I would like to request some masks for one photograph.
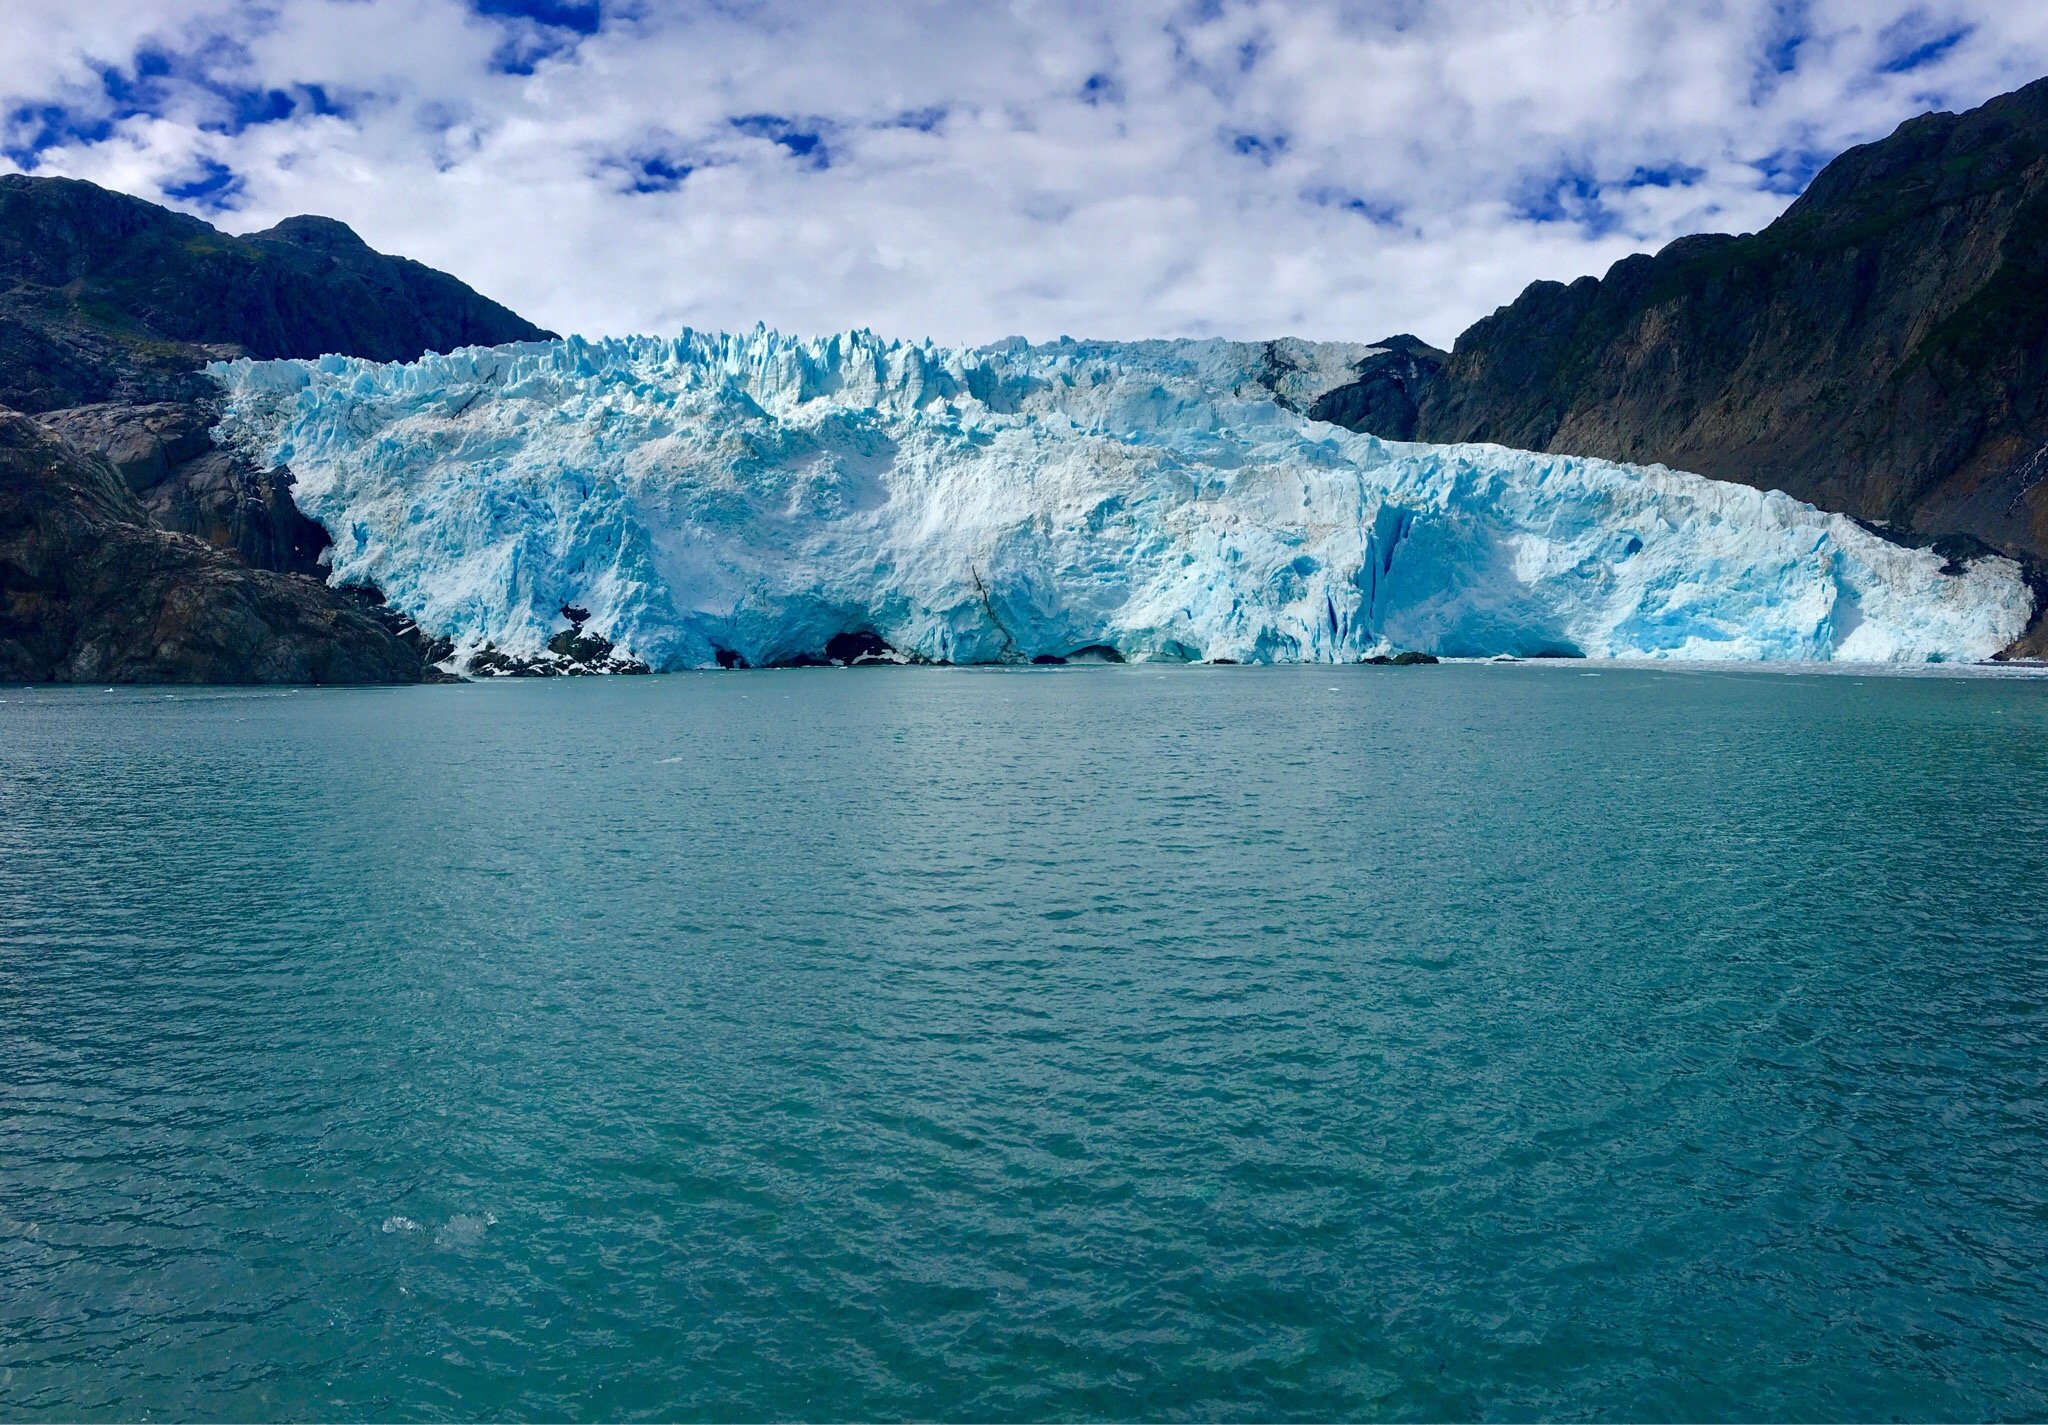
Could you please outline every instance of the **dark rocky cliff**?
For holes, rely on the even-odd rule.
[[[1495,442],[1523,448],[1659,463],[1770,489],[1926,537],[1968,535],[2023,556],[2048,556],[2048,79],[1963,114],[1928,114],[1833,161],[1779,220],[1753,236],[1692,236],[1569,285],[1542,281],[1462,334],[1448,355],[1413,343],[1371,359],[1357,382],[1325,396],[1313,414],[1391,438]]]
[[[398,639],[372,612],[311,578],[251,568],[231,553],[155,525],[111,464],[57,437],[29,417],[0,409],[0,681],[293,683],[418,682],[425,668],[418,649]]]
[[[320,558],[328,537],[292,503],[289,472],[258,470],[212,445],[216,393],[200,367],[224,356],[312,357],[332,352],[384,360],[551,335],[442,272],[373,251],[342,223],[301,216],[249,237],[232,237],[188,216],[75,180],[0,175],[0,531],[0,678],[172,681],[416,681],[431,675],[416,628],[366,595],[326,588]]]

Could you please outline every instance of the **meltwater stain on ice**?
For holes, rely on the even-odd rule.
[[[1361,346],[1200,341],[1001,343],[969,350],[884,340],[864,331],[808,341],[762,331],[471,348],[402,365],[343,358],[213,364],[227,400],[218,438],[266,466],[290,464],[298,502],[332,534],[333,581],[373,583],[428,630],[457,644],[536,654],[577,606],[582,627],[663,670],[814,658],[836,634],[873,634],[900,654],[961,663],[1050,660],[1106,649],[1124,661],[1349,662],[1388,648],[1457,655],[1912,661],[1986,658],[2025,629],[2033,599],[2012,562],[1986,557],[1951,575],[1933,550],[1909,550],[1786,496],[1669,470],[1483,446],[1388,443],[1301,416],[1319,394],[1351,379]]]

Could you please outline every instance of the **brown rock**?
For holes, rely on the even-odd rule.
[[[311,578],[248,568],[234,556],[187,535],[156,528],[114,465],[65,441],[26,416],[0,407],[0,681],[298,683],[420,682],[431,673],[428,664],[356,604]]]

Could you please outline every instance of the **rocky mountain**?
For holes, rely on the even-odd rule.
[[[343,223],[301,216],[245,238],[222,233],[200,220],[76,180],[0,175],[0,421],[6,424],[0,495],[0,676],[168,681],[416,681],[430,674],[415,628],[365,594],[327,588],[319,558],[329,538],[294,505],[289,472],[260,468],[212,444],[220,393],[200,368],[221,357],[310,357],[333,353],[396,361],[460,347],[539,339],[552,335],[435,269],[373,251]]]
[[[0,404],[31,413],[98,403],[186,400],[209,394],[196,367],[227,349],[253,357],[308,357],[336,353],[402,361],[430,351],[542,338],[551,335],[445,274],[406,259],[376,254],[344,224],[320,217],[295,217],[247,238],[224,234],[198,219],[78,180],[0,175]]]
[[[1921,538],[1960,537],[2038,559],[2048,555],[2048,79],[1966,112],[1927,114],[1832,161],[1781,218],[1757,234],[1692,236],[1567,285],[1543,281],[1463,333],[1448,354],[1403,337],[1366,363],[1356,381],[1321,398],[1313,414],[1389,438],[1481,442],[1675,467],[1790,494]]]

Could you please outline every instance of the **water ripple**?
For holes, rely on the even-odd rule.
[[[8,693],[0,716],[0,1413],[12,1418],[1210,1417],[1997,1418],[2048,1414],[2048,1098],[2038,1073],[2048,999],[2048,687],[2041,683],[1446,667],[1413,671],[1095,669],[1069,676],[871,670],[418,690]]]

